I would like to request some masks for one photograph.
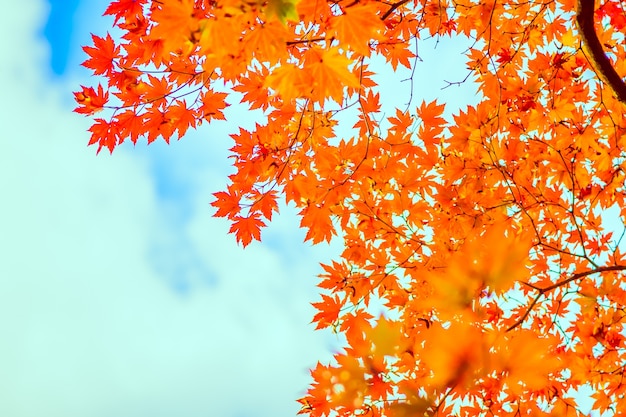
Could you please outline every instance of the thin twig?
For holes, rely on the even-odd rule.
[[[535,305],[544,294],[554,289],[564,286],[571,282],[593,274],[612,271],[619,271],[626,270],[626,265],[614,265],[610,266],[599,267],[591,270],[581,272],[573,275],[563,280],[543,288],[536,288],[538,293],[526,310],[524,314],[512,325],[506,330],[507,332],[511,331],[522,324],[523,322],[528,316]]]

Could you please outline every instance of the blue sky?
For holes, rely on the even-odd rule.
[[[43,32],[44,37],[47,39],[51,46],[50,63],[50,69],[56,74],[62,76],[66,70],[70,53],[70,48],[74,46],[72,41],[74,17],[79,4],[79,0],[49,0],[49,5],[50,9]]]
[[[203,128],[170,145],[125,144],[112,155],[87,147],[89,121],[73,112],[72,93],[79,84],[94,85],[89,73],[78,65],[85,58],[79,46],[89,42],[91,32],[105,34],[112,20],[100,17],[108,2],[101,0],[27,0],[0,15],[0,34],[3,44],[0,67],[3,162],[0,166],[0,189],[4,192],[0,209],[0,331],[0,415],[15,417],[189,417],[204,416],[237,417],[294,416],[298,409],[295,401],[308,386],[308,371],[318,360],[328,361],[338,342],[329,332],[315,332],[309,323],[314,313],[310,303],[318,300],[315,286],[319,265],[339,252],[339,245],[312,247],[304,242],[294,211],[286,207],[263,234],[263,242],[242,250],[227,232],[229,223],[212,217],[211,194],[225,187],[228,165],[229,135],[238,125],[220,122]],[[439,90],[443,79],[459,80],[463,64],[451,59],[464,47],[420,51],[426,62],[416,72],[416,106],[422,97],[455,100],[469,92],[457,89]],[[406,74],[380,78],[388,96],[404,104],[407,98]],[[232,105],[228,120],[245,121],[246,110]],[[441,78],[437,84],[428,79],[433,73]]]

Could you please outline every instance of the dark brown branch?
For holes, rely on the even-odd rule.
[[[384,15],[382,15],[380,19],[383,21],[387,19],[396,9],[404,4],[408,3],[411,0],[401,0],[391,5],[391,7],[386,11]]]
[[[578,0],[576,19],[585,49],[589,55],[588,60],[598,75],[613,91],[617,97],[622,103],[626,104],[626,84],[616,71],[605,53],[596,33],[594,25],[594,18],[595,0]]]
[[[291,41],[287,41],[286,44],[287,46],[291,46],[299,44],[311,43],[315,42],[324,41],[328,39],[324,37],[319,37],[317,38],[307,39],[303,39]],[[333,38],[331,38],[332,42]]]
[[[626,265],[615,265],[611,266],[600,267],[575,274],[563,280],[543,288],[539,288],[529,285],[539,292],[535,297],[522,316],[506,330],[508,332],[521,325],[528,316],[535,305],[544,294],[552,290],[565,285],[573,281],[598,273],[613,271],[621,271],[626,270]]]

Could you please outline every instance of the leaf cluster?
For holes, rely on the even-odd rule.
[[[341,238],[346,246],[340,258],[324,266],[319,285],[322,293],[313,321],[318,328],[331,328],[345,336],[345,350],[336,354],[333,362],[312,369],[312,385],[300,401],[303,413],[312,416],[357,416],[474,415],[478,416],[579,415],[583,413],[575,394],[584,387],[593,390],[593,412],[621,415],[626,408],[624,329],[626,293],[622,244],[625,214],[626,113],[615,83],[607,80],[587,36],[593,32],[609,65],[622,79],[626,74],[625,13],[621,1],[591,2],[592,27],[579,28],[586,0],[479,1],[467,0],[268,0],[116,0],[106,10],[123,34],[120,39],[94,36],[85,65],[106,81],[75,93],[79,113],[91,115],[104,110],[107,116],[94,118],[90,143],[111,151],[125,140],[182,137],[189,128],[224,118],[225,107],[234,102],[262,111],[265,119],[249,130],[242,128],[232,135],[234,172],[226,189],[215,194],[216,215],[230,219],[232,232],[243,246],[261,238],[261,230],[277,211],[281,199],[297,207],[307,240],[315,244]],[[384,115],[373,60],[382,59],[391,71],[415,67],[419,43],[453,36],[468,41],[466,82],[476,82],[479,102],[448,113],[443,103],[423,101]],[[382,303],[389,314],[377,318],[371,312],[372,303]],[[348,129],[339,128],[344,114],[352,114],[355,123]],[[608,226],[609,211],[619,221]]]

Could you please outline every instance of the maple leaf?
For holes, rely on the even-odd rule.
[[[388,120],[392,125],[390,130],[402,133],[409,131],[414,122],[414,118],[409,114],[400,110],[401,109],[396,109],[396,117],[389,117]]]
[[[512,59],[511,51],[503,49],[498,52],[498,57],[496,60],[499,64],[503,65],[509,63]]]
[[[117,1],[112,1],[106,9],[103,15],[111,15],[115,16],[114,25],[122,18],[127,19],[130,17],[135,17],[141,15],[143,12],[143,7],[147,0],[115,0]]]
[[[369,56],[371,51],[369,43],[375,41],[382,39],[383,23],[378,17],[377,12],[377,8],[373,3],[367,4],[359,4],[346,8],[344,14],[334,17],[331,24],[334,31],[334,35],[344,47],[349,48],[362,55]]]
[[[194,13],[195,9],[195,0],[173,0],[163,2],[153,3],[152,10],[152,17],[153,21],[158,23],[151,29],[151,33],[154,38],[162,39],[165,51],[170,52],[180,51],[192,39],[193,33],[199,29],[199,20]]]
[[[341,330],[345,332],[348,338],[353,341],[365,341],[366,334],[365,333],[371,326],[369,321],[375,317],[365,311],[358,311],[360,312],[343,315],[341,322]]]
[[[223,111],[229,104],[225,103],[226,94],[209,90],[202,95],[202,105],[198,108],[198,112],[204,120],[210,121],[213,119],[222,120],[226,120]]]
[[[312,323],[316,323],[316,329],[320,329],[328,327],[334,324],[338,319],[342,304],[338,296],[328,296],[321,293],[322,300],[321,302],[313,303],[312,304],[318,311],[313,318]]]
[[[356,77],[348,68],[350,61],[346,56],[339,52],[338,48],[330,48],[321,52],[314,49],[309,50],[305,59],[305,65],[311,72],[314,92],[313,97],[317,101],[322,102],[329,98],[340,104],[343,102],[344,92],[345,87],[358,88],[360,84]]]
[[[144,96],[146,101],[155,103],[159,104],[165,101],[169,95],[172,89],[172,87],[166,78],[158,77],[149,74],[147,75],[149,82],[146,84]]]
[[[173,130],[168,128],[167,120],[166,120],[164,112],[156,108],[152,107],[143,115],[144,125],[147,132],[147,136],[148,144],[153,143],[160,135],[168,143]]]
[[[261,213],[266,219],[271,221],[273,213],[278,211],[278,204],[276,195],[276,191],[272,191],[259,195],[255,200],[251,208]]]
[[[402,336],[401,322],[390,320],[384,317],[378,319],[376,326],[367,332],[367,340],[372,343],[372,354],[379,356],[394,356],[397,352],[399,350],[403,348],[401,340]]]
[[[88,145],[98,144],[97,154],[104,147],[108,148],[111,154],[118,143],[118,127],[116,122],[109,122],[101,118],[96,118],[94,123],[89,130],[92,134]]]
[[[431,126],[434,125],[440,125],[445,121],[442,116],[445,106],[444,104],[438,104],[436,100],[427,104],[424,100],[417,110],[417,114],[423,122],[423,123]]]
[[[243,41],[246,45],[246,49],[253,51],[255,56],[259,61],[268,63],[272,67],[281,60],[288,58],[288,54],[284,47],[287,38],[290,34],[281,24],[275,21],[269,21],[251,31],[244,37]]]
[[[269,19],[275,18],[279,20],[284,26],[288,20],[293,21],[298,21],[299,17],[296,8],[298,0],[268,0],[265,12]]]
[[[400,64],[408,69],[412,67],[411,61],[416,57],[413,51],[411,51],[405,43],[393,42],[382,42],[377,45],[377,50],[392,66],[392,68],[395,72]]]
[[[237,195],[233,193],[220,191],[213,194],[216,200],[210,204],[218,209],[215,214],[215,216],[220,217],[227,217],[232,220],[238,213],[240,208],[239,199]]]
[[[331,220],[329,216],[330,214],[326,207],[311,205],[302,210],[300,214],[302,218],[300,226],[308,229],[304,240],[310,240],[315,244],[324,241],[330,242],[332,236],[336,234]]]
[[[74,111],[83,114],[93,114],[103,109],[109,98],[109,93],[104,91],[103,86],[99,84],[97,92],[93,87],[88,87],[82,86],[82,92],[74,92],[75,99],[79,105]]]
[[[115,118],[119,126],[121,131],[126,133],[120,136],[124,137],[129,137],[134,144],[136,143],[140,135],[143,125],[141,116],[137,116],[135,112],[131,110],[127,110],[117,114]]]
[[[113,71],[115,67],[115,61],[118,57],[120,52],[120,47],[116,45],[111,35],[107,33],[107,37],[103,38],[93,35],[92,36],[94,47],[84,46],[83,50],[91,57],[84,61],[82,65],[93,70],[95,75],[110,75]]]
[[[233,216],[233,222],[229,230],[229,233],[234,233],[238,242],[244,247],[251,243],[252,240],[261,240],[261,228],[265,226],[265,223],[256,215],[252,215],[247,217],[237,216]]]
[[[169,123],[172,124],[172,128],[178,130],[178,137],[181,138],[185,135],[189,127],[195,128],[197,123],[196,117],[193,111],[189,109],[184,101],[179,100],[174,104],[170,105],[165,116]]]
[[[305,97],[310,94],[312,79],[300,68],[293,64],[288,63],[278,67],[271,71],[270,75],[266,79],[263,86],[275,90],[284,100],[288,102],[301,97]]]
[[[626,27],[626,12],[622,3],[618,4],[617,2],[606,2],[598,8],[597,12],[600,17],[609,17],[610,23],[616,30],[620,31]]]

